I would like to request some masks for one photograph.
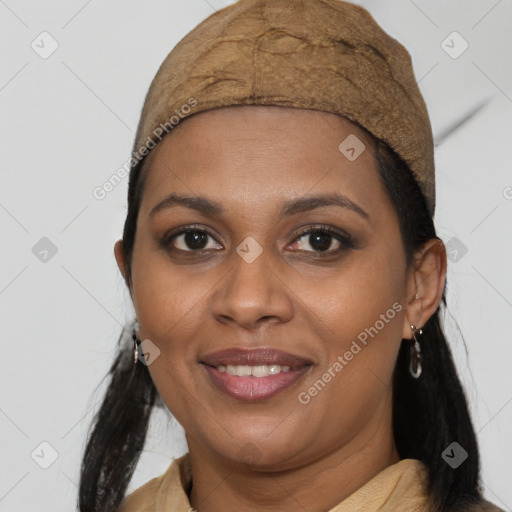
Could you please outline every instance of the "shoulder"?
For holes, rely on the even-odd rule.
[[[474,512],[505,512],[504,510],[498,507],[492,503],[484,500],[474,508]]]
[[[492,503],[485,500],[479,502],[468,506],[459,512],[505,512],[503,509],[498,507]]]
[[[183,456],[174,460],[163,474],[150,480],[127,496],[124,499],[117,511],[118,512],[154,512],[161,509],[162,502],[169,498],[169,494],[173,494],[176,499],[183,501],[184,497],[184,484],[186,485],[190,479],[188,455]]]
[[[152,479],[134,491],[124,499],[118,511],[119,512],[151,512],[155,509],[156,503],[156,497],[163,481],[164,475]]]

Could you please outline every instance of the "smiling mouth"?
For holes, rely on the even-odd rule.
[[[255,349],[230,349],[219,351],[204,357],[200,362],[205,369],[214,388],[235,399],[246,401],[261,401],[272,397],[291,387],[307,373],[313,365],[312,361],[292,354],[269,348],[257,348]]]

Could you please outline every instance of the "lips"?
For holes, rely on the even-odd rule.
[[[233,398],[248,401],[258,401],[270,398],[290,387],[308,372],[313,363],[309,360],[293,354],[270,348],[265,347],[253,349],[226,349],[206,355],[200,361],[206,370],[211,382],[214,386]]]
[[[243,366],[272,365],[289,366],[291,370],[296,370],[312,364],[311,361],[293,354],[270,348],[258,348],[254,349],[227,349],[215,352],[207,355],[202,358],[201,362],[209,366],[217,367],[220,366]]]

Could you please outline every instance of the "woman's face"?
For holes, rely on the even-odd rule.
[[[189,449],[232,461],[251,462],[261,467],[292,468],[330,453],[340,460],[391,438],[391,378],[401,338],[411,336],[405,308],[411,291],[397,215],[380,180],[371,141],[361,129],[344,118],[323,112],[277,107],[246,106],[217,109],[193,116],[167,136],[150,155],[147,180],[138,218],[132,264],[132,296],[139,325],[139,336],[150,353],[149,370],[162,399],[186,431]],[[190,199],[161,203],[172,194]]]

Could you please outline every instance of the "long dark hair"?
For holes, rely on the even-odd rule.
[[[437,512],[452,512],[482,499],[479,481],[479,456],[477,442],[466,400],[449,347],[440,324],[441,307],[446,308],[446,284],[441,303],[437,310],[423,327],[422,360],[424,371],[419,379],[412,379],[408,368],[410,340],[402,340],[393,377],[393,433],[400,457],[419,459],[428,467],[428,487],[433,510]],[[155,403],[164,406],[151,378],[146,364],[133,364],[132,325],[123,329],[118,343],[119,351],[107,375],[109,384],[101,406],[95,416],[87,441],[81,468],[78,505],[81,512],[113,512],[117,510],[124,496],[143,448],[151,412]],[[438,238],[424,197],[407,164],[386,143],[370,135],[375,142],[375,152],[380,176],[398,214],[406,259],[408,266],[412,264],[413,256],[429,239]],[[147,159],[134,164],[130,172],[128,191],[128,209],[123,231],[123,247],[127,269],[126,283],[131,290],[131,261],[136,232],[136,223],[147,173],[143,166]],[[442,452],[453,442],[457,442],[470,455],[457,469],[453,469],[442,457]]]

